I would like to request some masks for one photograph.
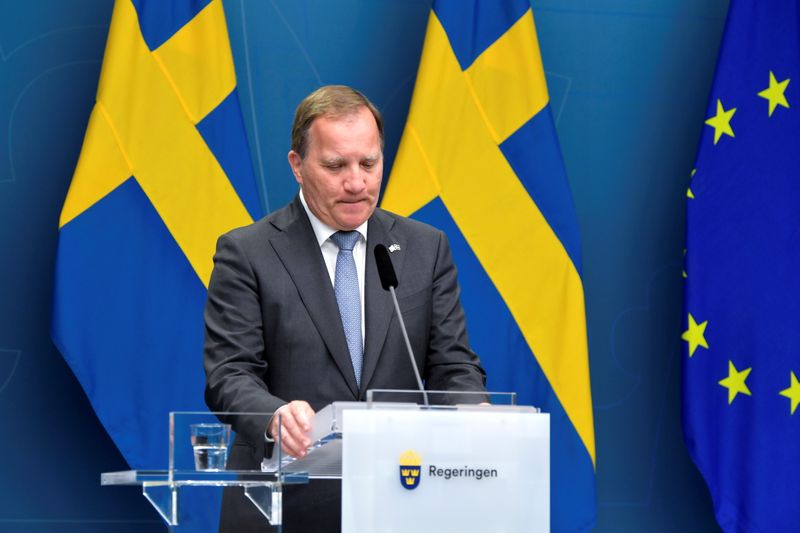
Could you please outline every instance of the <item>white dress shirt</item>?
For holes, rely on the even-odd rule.
[[[309,208],[301,188],[300,199],[310,221],[325,262],[332,285],[335,285],[335,274],[336,264],[339,248],[330,238],[337,230],[322,222]],[[353,249],[353,256],[357,271],[361,309],[361,321],[362,347],[364,342],[365,330],[365,275],[366,241],[368,221],[366,221],[354,230],[359,233],[359,238]]]

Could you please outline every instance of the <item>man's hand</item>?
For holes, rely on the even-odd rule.
[[[310,440],[307,434],[311,428],[311,419],[315,413],[307,402],[300,400],[295,400],[281,407],[274,413],[268,429],[269,436],[277,441],[279,433],[279,423],[280,429],[281,445],[283,452],[297,458],[301,458],[306,455]]]

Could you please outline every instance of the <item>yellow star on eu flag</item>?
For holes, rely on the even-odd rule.
[[[704,333],[708,323],[707,320],[699,324],[698,325],[690,312],[688,315],[688,329],[682,334],[681,338],[689,343],[689,355],[691,358],[699,345],[707,349],[709,347],[704,336]]]
[[[769,87],[759,92],[757,95],[769,101],[768,116],[771,116],[778,105],[788,108],[790,107],[785,96],[785,91],[790,81],[789,78],[780,82],[777,81],[772,71],[769,72]]]
[[[688,278],[688,276],[685,269],[685,258],[687,251],[684,247],[683,251],[684,261],[684,267],[682,270],[682,277],[685,278],[683,279]]]
[[[750,373],[753,368],[748,368],[738,372],[733,363],[729,359],[729,376],[717,382],[723,387],[728,389],[728,403],[731,404],[738,393],[742,393],[751,396],[751,393],[745,382]]]
[[[721,100],[717,99],[717,110],[716,115],[705,121],[706,124],[714,128],[714,144],[716,145],[723,134],[735,137],[733,130],[730,124],[730,122],[737,109],[733,108],[728,110],[724,110]]]
[[[687,188],[687,198],[692,199],[696,198],[695,197],[693,191],[691,190],[691,186]],[[690,176],[690,179],[693,178],[696,172],[696,169],[692,169]]]
[[[790,387],[779,392],[779,394],[790,399],[791,404],[790,406],[791,414],[793,415],[797,407],[800,402],[800,383],[797,378],[794,372],[790,372]]]

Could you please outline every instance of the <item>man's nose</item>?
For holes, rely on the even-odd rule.
[[[361,193],[366,187],[366,172],[358,166],[355,166],[355,168],[351,168],[344,180],[344,188],[349,193]]]

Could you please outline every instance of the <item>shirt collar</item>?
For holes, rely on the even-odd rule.
[[[320,220],[309,208],[301,188],[299,195],[302,204],[307,214],[316,238],[320,247],[335,233],[338,231]],[[366,241],[368,221],[366,221],[355,229],[360,235],[362,240]]]

